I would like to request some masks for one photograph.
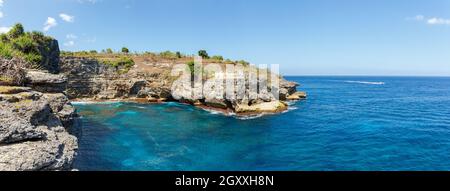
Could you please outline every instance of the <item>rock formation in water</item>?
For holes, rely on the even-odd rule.
[[[106,65],[95,59],[79,57],[61,57],[61,72],[68,76],[67,95],[72,99],[82,99],[99,101],[106,100],[128,100],[146,102],[177,101],[203,107],[208,107],[233,112],[240,114],[249,114],[267,112],[279,112],[287,109],[287,104],[283,101],[305,99],[307,94],[296,91],[298,84],[294,82],[290,82],[281,78],[280,85],[280,97],[278,99],[269,92],[260,92],[255,99],[247,99],[235,100],[227,99],[225,95],[220,99],[193,99],[186,95],[191,95],[191,89],[180,85],[172,87],[175,78],[170,75],[172,68],[175,64],[185,64],[181,61],[173,60],[151,60],[143,56],[133,56],[135,66],[126,73],[120,73],[117,68]],[[203,90],[204,93],[213,94],[217,94],[216,89],[212,88]],[[250,94],[247,90],[246,95]]]

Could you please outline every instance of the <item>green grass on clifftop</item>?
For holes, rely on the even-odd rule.
[[[41,50],[45,50],[46,48],[50,47],[50,44],[53,40],[53,38],[46,36],[41,32],[34,31],[32,32],[25,32],[23,26],[20,24],[15,24],[12,28],[8,33],[2,34],[0,36],[0,56],[10,59],[14,57],[19,57],[30,63],[36,64],[41,63],[43,58],[41,54]]]
[[[88,51],[78,51],[74,52],[68,51],[62,51],[61,54],[62,57],[72,57],[87,58],[96,60],[103,64],[115,67],[119,73],[125,73],[129,71],[134,65],[134,59],[138,58],[138,60],[142,59],[148,62],[158,62],[183,63],[187,64],[193,72],[194,63],[194,59],[195,55],[191,55],[183,54],[179,52],[165,51],[157,53],[152,52],[130,53],[128,48],[123,47],[121,51],[114,51],[110,48],[99,51],[94,50]],[[204,63],[231,64],[240,64],[245,66],[249,66],[251,64],[249,62],[242,60],[235,61],[228,59],[224,59],[224,57],[219,55],[215,55],[210,57],[205,50],[200,50],[199,54],[203,59]]]

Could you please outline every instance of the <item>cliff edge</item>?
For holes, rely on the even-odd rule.
[[[23,67],[18,67],[14,70],[18,79],[24,79],[20,83],[3,81],[0,85],[0,171],[25,171],[48,170],[71,170],[73,161],[78,147],[78,142],[77,137],[81,132],[77,121],[78,117],[73,106],[70,103],[68,98],[61,91],[54,88],[53,86],[61,86],[61,84],[66,83],[66,79],[59,75],[52,74],[47,71],[28,70]],[[23,66],[25,62],[18,59],[0,59],[0,70],[2,74],[13,71],[10,66]]]
[[[87,101],[106,101],[110,100],[123,101],[134,101],[146,103],[173,101],[185,103],[204,108],[219,110],[226,112],[233,112],[242,115],[248,115],[262,113],[274,113],[286,110],[287,106],[286,101],[305,99],[307,95],[303,92],[297,92],[298,83],[292,82],[286,80],[280,76],[279,97],[274,96],[270,91],[258,92],[254,99],[229,99],[224,95],[214,99],[200,98],[195,99],[190,97],[192,89],[189,87],[173,84],[178,77],[171,76],[171,71],[175,65],[184,65],[194,58],[187,58],[165,59],[161,57],[142,55],[128,55],[133,61],[134,65],[125,72],[121,72],[123,69],[103,63],[100,59],[96,59],[95,56],[111,58],[118,55],[105,55],[94,54],[94,56],[62,56],[60,67],[62,73],[66,74],[68,78],[67,93],[70,99],[75,99]],[[219,94],[215,87],[199,90],[206,94],[214,95]],[[252,94],[248,90],[249,83],[247,80],[245,85],[246,89],[245,95]],[[206,60],[205,65],[216,63],[210,60]],[[231,63],[236,66],[239,63]]]

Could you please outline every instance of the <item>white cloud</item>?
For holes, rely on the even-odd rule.
[[[11,27],[0,27],[0,34],[6,33],[10,31],[11,29]]]
[[[423,21],[425,18],[425,16],[421,15],[417,15],[413,17],[407,17],[406,20],[411,21]]]
[[[431,18],[427,20],[427,24],[434,25],[450,25],[450,19],[439,18],[433,17],[435,18]]]
[[[67,34],[66,37],[68,39],[76,39],[79,37],[73,34]]]
[[[65,45],[63,46],[70,47],[75,45],[75,42],[73,41],[67,41],[69,42],[65,42],[64,44]]]
[[[74,22],[74,18],[76,17],[63,13],[62,13],[59,15],[61,19],[67,22]]]
[[[49,30],[51,28],[57,26],[57,22],[56,19],[52,18],[53,17],[48,17],[47,20],[44,25],[44,29],[43,29],[45,32]]]
[[[428,18],[422,15],[416,15],[415,17],[411,17],[407,18],[407,20],[411,20],[419,22],[423,22],[430,25],[450,25],[450,19],[438,18],[439,17]]]

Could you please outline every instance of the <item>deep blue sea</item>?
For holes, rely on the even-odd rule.
[[[80,139],[80,150],[74,167],[81,170],[265,170],[311,170],[315,171],[332,170],[450,170],[450,78],[404,77],[287,77],[302,84],[299,90],[308,92],[309,99],[293,103],[290,111],[286,113],[245,120],[206,111],[182,104],[172,103],[144,105],[131,103],[75,104],[82,117],[83,135]]]

